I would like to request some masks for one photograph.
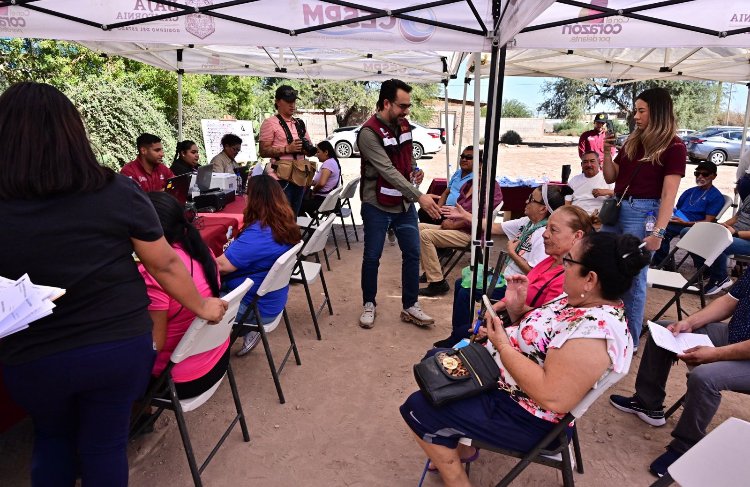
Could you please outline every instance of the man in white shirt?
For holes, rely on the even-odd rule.
[[[613,188],[615,184],[610,184],[606,183],[603,174],[600,170],[598,153],[592,151],[587,151],[581,157],[581,161],[582,173],[571,178],[568,182],[569,187],[573,190],[572,201],[566,201],[566,205],[572,204],[580,207],[590,214],[598,213],[605,199],[614,194]]]

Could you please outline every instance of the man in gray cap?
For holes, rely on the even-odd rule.
[[[594,119],[594,129],[584,132],[579,139],[578,150],[579,156],[581,159],[586,152],[595,152],[598,154],[601,168],[601,163],[604,159],[604,140],[607,135],[607,127],[608,117],[606,113],[598,113]],[[613,146],[611,154],[614,159],[615,154],[615,150]]]
[[[299,212],[302,202],[306,180],[311,180],[315,170],[314,165],[306,160],[305,156],[310,156],[310,148],[315,149],[302,121],[293,117],[296,107],[298,92],[288,85],[282,85],[277,88],[275,95],[275,105],[277,113],[265,120],[261,125],[259,137],[259,150],[260,156],[270,158],[270,167],[269,174],[279,180],[293,210],[296,216]]]

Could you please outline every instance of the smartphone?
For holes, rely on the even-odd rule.
[[[483,295],[482,298],[483,304],[492,319],[497,318],[498,316],[492,305],[491,301],[487,295]]]
[[[611,134],[615,136],[616,138],[613,122],[612,120],[607,120],[606,123],[607,130],[608,134]]]

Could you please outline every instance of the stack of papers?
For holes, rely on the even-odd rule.
[[[33,284],[28,275],[24,274],[20,279],[14,281],[0,276],[0,338],[4,337],[27,328],[31,322],[50,315],[55,306],[52,301],[66,293],[64,289]]]
[[[649,330],[654,341],[658,346],[664,349],[669,350],[677,354],[683,354],[685,350],[698,346],[702,346],[715,347],[709,338],[706,334],[688,333],[679,333],[676,337],[667,328],[652,322],[648,320]]]

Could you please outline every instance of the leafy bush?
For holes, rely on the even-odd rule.
[[[500,139],[500,142],[511,145],[518,145],[522,143],[522,137],[516,132],[512,130],[509,130],[503,134]]]
[[[529,107],[517,99],[510,99],[508,100],[504,100],[502,104],[501,116],[504,118],[533,118],[533,113]]]
[[[86,79],[62,89],[81,113],[87,128],[92,146],[101,164],[117,171],[126,163],[135,158],[136,153],[135,140],[143,132],[155,134],[162,139],[165,155],[164,162],[168,164],[176,146],[175,131],[163,113],[154,108],[157,103],[130,83],[115,79],[98,78],[90,81]]]
[[[593,125],[585,123],[578,121],[565,120],[562,122],[558,123],[553,126],[553,130],[556,134],[561,135],[578,136],[582,133],[593,128]]]

